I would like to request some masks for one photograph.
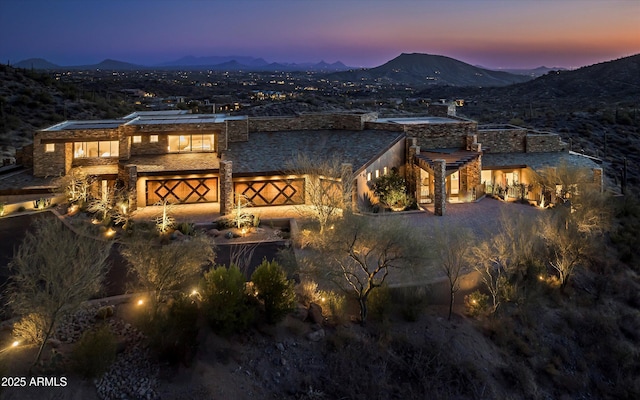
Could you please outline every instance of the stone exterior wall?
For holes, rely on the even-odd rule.
[[[247,118],[242,120],[231,120],[225,121],[226,125],[226,133],[228,142],[245,142],[249,140],[248,133],[249,135],[249,123]],[[226,150],[226,144],[225,142],[224,150]]]
[[[562,142],[558,134],[550,133],[529,133],[526,137],[526,152],[530,153],[539,152],[558,152],[565,151],[566,147],[566,144]]]
[[[456,123],[432,124],[406,125],[405,130],[408,136],[417,138],[418,144],[423,150],[443,148],[467,148],[467,136],[475,134],[477,130],[477,123],[474,121],[460,121]]]
[[[478,135],[477,142],[482,144],[484,151],[488,153],[500,153],[521,152],[525,152],[526,148],[526,143],[527,129],[520,128],[513,126],[515,127],[490,129],[479,129],[477,135]]]
[[[434,176],[434,214],[437,216],[444,216],[446,211],[446,161],[442,159],[435,159],[434,162],[433,174]]]
[[[264,117],[250,118],[248,121],[249,132],[269,132],[299,130],[328,130],[333,129],[356,130],[363,130],[367,121],[373,121],[377,117],[375,113],[351,114],[301,114],[297,116],[285,117]]]
[[[233,162],[228,160],[223,160],[220,164],[220,211],[221,215],[228,215],[233,211],[234,205],[234,197],[233,174]]]
[[[122,135],[124,141],[120,143],[129,148],[129,151],[121,153],[120,159],[127,159],[131,156],[140,155],[150,155],[167,154],[168,139],[168,135],[185,134],[215,134],[215,148],[218,148],[221,134],[221,132],[227,133],[227,125],[223,122],[218,123],[173,124],[140,125],[130,126],[125,126]],[[141,143],[132,143],[131,136],[141,136]],[[158,142],[154,143],[150,142],[150,135],[158,135]],[[224,143],[226,147],[226,137]]]
[[[456,114],[456,105],[452,103],[450,104],[443,104],[438,103],[434,104],[428,104],[428,112],[430,116],[444,117],[455,116]]]
[[[364,124],[364,130],[381,130],[390,131],[405,132],[405,125],[400,124],[396,123],[386,122],[366,121]]]
[[[137,183],[138,177],[137,170],[137,166],[133,165],[124,165],[120,164],[118,167],[118,180],[122,181],[128,196],[128,206],[130,211],[135,211],[138,207],[138,196]],[[145,205],[144,203],[139,205],[142,207]]]
[[[33,160],[34,176],[41,177],[63,175],[69,171],[73,163],[73,142],[94,141],[110,141],[119,139],[119,131],[116,129],[92,129],[90,130],[80,130],[38,131],[34,133],[33,154]],[[54,144],[55,148],[53,152],[45,152],[46,144]],[[117,163],[117,159],[106,159],[106,164],[113,163]]]

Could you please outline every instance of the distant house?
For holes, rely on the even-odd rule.
[[[481,196],[487,188],[507,188],[534,182],[537,169],[567,161],[593,170],[593,182],[602,188],[602,169],[589,159],[569,152],[557,134],[536,132],[513,126],[478,126],[477,122],[457,117],[454,104],[430,105],[431,116],[405,118],[380,118],[374,113],[301,114],[289,117],[253,117],[218,114],[191,114],[182,110],[136,112],[119,119],[87,121],[65,121],[34,133],[33,158],[33,174],[40,177],[64,175],[79,167],[98,181],[99,191],[118,186],[127,191],[132,209],[153,205],[162,200],[174,203],[219,202],[221,214],[231,213],[235,194],[242,194],[256,206],[293,205],[305,203],[305,176],[292,175],[286,164],[300,153],[315,157],[339,157],[354,176],[353,200],[370,195],[370,181],[395,169],[407,177],[410,189],[419,203],[433,203],[436,215],[444,215],[447,202],[471,201]],[[528,194],[533,201],[536,194]]]

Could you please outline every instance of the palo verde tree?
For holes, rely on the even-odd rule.
[[[39,321],[36,327],[41,333],[34,336],[41,338],[40,347],[36,357],[36,362],[40,359],[45,343],[51,336],[60,320],[78,309],[81,303],[87,300],[101,289],[103,281],[108,270],[107,258],[109,254],[111,243],[91,238],[83,231],[76,233],[70,230],[55,218],[43,218],[35,220],[32,231],[28,232],[9,265],[13,273],[12,283],[9,288],[10,303],[15,313],[21,316],[32,316],[32,321]]]
[[[129,238],[125,243],[122,253],[129,264],[130,270],[137,278],[140,288],[148,293],[152,302],[153,312],[163,294],[169,291],[183,289],[190,283],[197,282],[197,278],[201,272],[203,267],[207,265],[213,265],[214,255],[214,246],[210,239],[204,235],[186,236],[182,239],[163,244],[150,240],[146,235],[136,234]]]
[[[417,243],[415,229],[410,229],[400,224],[391,224],[381,225],[378,220],[372,220],[367,217],[357,216],[348,213],[343,219],[336,223],[335,228],[330,230],[326,238],[320,239],[317,245],[321,259],[315,263],[319,266],[329,264],[328,272],[333,280],[348,290],[352,290],[356,295],[360,309],[360,316],[362,323],[366,322],[368,311],[367,302],[372,291],[384,284],[391,270],[395,268],[409,268],[427,258],[429,249],[422,243]]]
[[[353,172],[349,165],[344,163],[339,157],[321,158],[315,158],[301,153],[287,164],[291,174],[305,176],[305,195],[307,203],[311,206],[311,212],[314,219],[319,223],[320,233],[324,234],[326,228],[344,209],[349,207],[353,188]]]
[[[469,260],[469,256],[473,245],[473,235],[469,230],[461,228],[448,226],[436,230],[435,243],[435,251],[438,264],[447,277],[450,296],[448,318],[450,321],[451,317],[455,294],[459,289],[459,281]]]

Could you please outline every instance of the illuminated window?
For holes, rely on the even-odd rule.
[[[133,136],[133,143],[141,143],[142,141],[142,137],[139,135],[135,135],[137,136]]]
[[[367,174],[367,181],[371,181],[372,177],[371,173],[369,171]]]
[[[153,143],[157,143],[158,141],[158,135],[150,135],[150,142]]]
[[[378,178],[379,178],[380,174],[380,171],[376,169],[375,172],[375,177]]]
[[[55,150],[55,144],[53,143],[48,143],[46,144],[45,145],[45,152],[54,152]]]
[[[119,157],[119,142],[116,140],[114,141],[79,142],[74,142],[74,158],[78,158]]]
[[[388,173],[388,167],[385,166],[383,169],[383,175],[387,175]]]
[[[194,134],[188,135],[168,135],[168,152],[189,152],[193,151],[198,152],[210,152],[214,151],[214,134]]]

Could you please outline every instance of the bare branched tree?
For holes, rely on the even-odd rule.
[[[323,158],[314,158],[304,154],[298,154],[298,156],[289,162],[287,166],[292,174],[305,176],[305,192],[306,202],[310,205],[313,218],[320,224],[320,233],[323,234],[330,222],[338,216],[343,209],[349,205],[354,181],[353,173],[344,167],[344,163],[339,157]]]
[[[604,233],[608,231],[611,223],[611,210],[605,194],[586,190],[575,194],[567,204],[555,208],[540,223],[540,231],[548,246],[549,263],[558,274],[561,288],[565,288],[576,267],[588,261],[593,256]]]
[[[89,178],[80,167],[70,169],[69,173],[56,179],[55,183],[56,191],[64,193],[67,199],[70,204],[77,204],[81,206],[85,204],[89,197],[91,183]]]
[[[94,213],[98,214],[100,221],[106,221],[106,220],[113,208],[113,203],[114,197],[112,192],[108,189],[99,196],[92,198],[88,206],[88,211]]]
[[[446,226],[438,230],[435,239],[436,252],[440,267],[448,279],[450,296],[448,318],[451,319],[452,310],[454,301],[455,294],[459,289],[459,280],[464,272],[464,268],[468,265],[469,257],[473,243],[473,236],[470,230],[454,227]]]
[[[71,231],[55,218],[43,218],[35,221],[33,232],[28,232],[9,265],[14,274],[9,291],[12,308],[19,315],[35,314],[44,322],[42,340],[35,362],[40,359],[45,343],[51,336],[60,320],[65,316],[76,311],[81,304],[99,291],[108,269],[107,262],[111,243],[93,239],[84,235],[79,235]]]
[[[198,235],[191,237],[186,237],[182,240],[176,240],[165,245],[151,244],[147,236],[135,235],[126,242],[122,253],[130,266],[130,270],[137,278],[141,289],[149,293],[155,307],[163,295],[168,291],[182,289],[197,278],[205,265],[213,265],[214,255],[214,247],[210,239],[204,235]]]
[[[329,263],[327,273],[344,287],[355,292],[360,308],[360,316],[362,323],[366,322],[368,312],[367,303],[369,296],[374,289],[383,285],[392,268],[410,268],[417,263],[425,261],[428,254],[428,250],[424,243],[419,243],[415,240],[417,236],[414,231],[398,224],[381,225],[364,217],[352,215],[348,215],[336,225],[334,229],[330,230],[327,238],[319,241],[320,258],[319,265]]]
[[[167,233],[171,227],[175,224],[175,220],[171,214],[172,208],[172,204],[166,200],[162,200],[162,201],[154,205],[162,206],[162,211],[158,217],[156,217],[154,221],[158,230],[162,234]]]

